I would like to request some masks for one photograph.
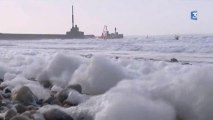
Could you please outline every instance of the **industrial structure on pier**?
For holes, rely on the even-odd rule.
[[[123,34],[119,34],[117,31],[117,29],[115,26],[115,32],[113,33],[109,33],[107,26],[105,24],[101,37],[99,38],[106,39],[119,39],[123,38],[124,35]]]
[[[79,31],[79,30],[78,26],[74,24],[74,10],[72,5],[72,26],[71,30],[66,33],[66,37],[67,36],[71,38],[85,38],[84,33],[84,32]]]
[[[95,37],[94,35],[84,35],[84,32],[79,31],[79,30],[78,26],[74,24],[74,10],[72,5],[72,27],[70,31],[66,32],[66,34],[16,34],[4,33],[0,33],[0,40],[20,40],[37,39],[81,39]]]

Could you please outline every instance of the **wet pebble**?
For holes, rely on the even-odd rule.
[[[11,119],[9,120],[30,120],[30,119],[26,117],[21,115],[16,115],[18,116],[15,116]]]
[[[12,100],[15,101],[16,101],[24,105],[29,105],[36,104],[36,100],[35,96],[29,88],[25,86],[22,86],[22,87],[18,89],[18,90],[13,93],[12,94]]]
[[[72,84],[74,85],[69,85],[68,88],[71,89],[75,90],[80,93],[82,93],[82,89],[81,85],[77,84]]]
[[[64,112],[60,110],[56,109],[52,109],[52,110],[47,111],[43,114],[46,120],[73,120],[73,118]]]
[[[173,58],[169,61],[172,62],[177,62],[179,61],[175,58]]]
[[[15,107],[17,112],[21,114],[22,113],[26,111],[27,110],[26,106],[25,106],[21,104],[17,104],[13,107]]]
[[[3,119],[8,120],[9,120],[18,114],[17,113],[15,110],[11,109],[9,110],[5,113],[5,118]]]

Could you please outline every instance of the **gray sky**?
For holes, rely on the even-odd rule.
[[[126,35],[144,35],[175,34],[213,34],[213,0],[74,0],[6,0],[0,0],[0,32],[5,33],[7,32],[12,33],[64,33],[70,29],[71,25],[71,7],[73,3],[75,6],[75,20],[79,27],[83,31],[87,34],[91,34],[100,35],[102,31],[104,25],[108,25],[109,30],[113,32],[114,27],[116,26],[119,32],[123,33]],[[194,21],[190,19],[190,11],[198,10],[198,21]]]

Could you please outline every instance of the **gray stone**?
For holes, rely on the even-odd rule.
[[[3,99],[1,103],[1,106],[5,106],[11,108],[13,105],[12,106],[13,102],[11,100],[7,99]]]
[[[4,93],[2,94],[4,98],[6,98],[10,99],[11,97],[11,93]]]
[[[11,98],[11,92],[10,88],[7,87],[3,89],[3,94],[2,94],[4,98]]]
[[[0,109],[0,113],[4,113],[9,109],[7,107],[1,106]]]
[[[22,113],[26,111],[27,109],[24,105],[20,104],[17,104],[13,107],[15,107],[17,112],[21,114]]]
[[[43,114],[46,120],[73,120],[73,118],[64,112],[60,110],[56,109],[51,109],[53,110],[50,110],[46,112]]]
[[[43,101],[43,105],[44,103],[51,104],[53,103],[51,102],[55,99],[53,95],[51,95],[51,97],[50,95],[48,99],[47,97],[47,99]]]
[[[15,116],[11,119],[9,120],[30,120],[30,119],[24,116],[18,115],[16,116]]]
[[[4,90],[5,86],[4,86],[0,84],[0,89],[1,91]]]
[[[1,93],[0,94],[0,101],[2,101],[4,99]]]
[[[183,118],[178,115],[176,115],[176,120],[183,120]]]
[[[33,120],[45,120],[44,116],[40,113],[36,113],[32,115]]]
[[[35,96],[29,88],[25,86],[22,86],[22,87],[13,93],[12,94],[12,100],[15,101],[16,101],[24,105],[35,105],[36,103],[36,97]]]
[[[79,104],[75,104],[69,101],[65,100],[63,103],[63,107],[67,108],[73,106],[77,106]]]
[[[18,114],[17,113],[15,110],[11,109],[7,111],[5,115],[5,120],[9,120]]]
[[[177,62],[179,61],[175,58],[173,58],[169,61],[172,62]]]
[[[62,106],[62,104],[58,99],[54,99],[51,103],[53,105],[57,105]]]
[[[52,86],[52,85],[51,81],[47,80],[40,80],[39,83],[45,88],[51,88]]]
[[[56,99],[57,99],[62,103],[64,103],[62,102],[68,98],[68,96],[69,92],[68,94],[69,91],[65,89],[60,92],[56,94]]]
[[[76,118],[76,120],[94,120],[93,116],[87,113],[80,113]]]
[[[2,91],[5,93],[11,93],[11,90],[7,87]]]
[[[81,85],[77,84],[72,84],[74,85],[69,85],[68,88],[71,89],[78,91],[80,93],[82,93],[82,89]]]
[[[4,81],[1,77],[0,79],[0,83],[2,83]]]
[[[25,112],[21,114],[21,115],[31,119],[33,114],[36,112],[34,111],[25,111]]]
[[[37,103],[37,105],[43,106],[43,102],[44,100],[43,99],[39,99],[36,103]]]
[[[175,36],[175,40],[179,40],[179,36]]]
[[[38,107],[32,105],[28,105],[30,106],[27,106],[27,110],[30,111],[34,110],[38,110]]]

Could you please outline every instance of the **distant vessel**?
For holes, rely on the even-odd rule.
[[[18,40],[35,39],[80,39],[89,38],[96,37],[93,35],[84,35],[84,32],[80,31],[79,30],[78,26],[74,24],[74,14],[73,5],[72,8],[72,27],[70,31],[66,32],[66,34],[16,34],[4,33],[0,33],[0,40]]]
[[[115,32],[113,33],[109,33],[107,26],[105,24],[101,37],[99,38],[106,39],[120,39],[124,37],[124,35],[122,34],[120,34],[117,32],[117,28],[115,28]]]

